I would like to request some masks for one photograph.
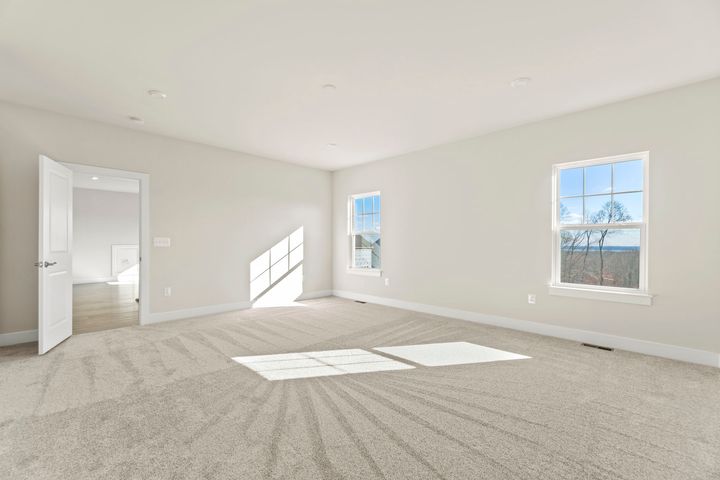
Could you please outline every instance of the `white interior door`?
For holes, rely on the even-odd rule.
[[[39,270],[39,324],[38,328],[39,342],[39,353],[44,354],[67,338],[72,335],[72,268],[73,212],[73,182],[72,171],[47,157],[40,155],[39,199],[39,262],[35,264]]]

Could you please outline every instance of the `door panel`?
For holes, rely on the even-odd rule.
[[[39,236],[39,290],[38,294],[39,306],[39,353],[43,354],[70,336],[72,332],[72,211],[73,190],[72,171],[45,156],[40,156],[39,205],[40,209]]]
[[[58,175],[59,174],[51,170],[49,179],[50,195],[49,209],[50,221],[49,237],[50,239],[49,251],[55,253],[62,253],[68,251],[69,235],[67,206],[72,203],[68,196],[67,188],[68,178]],[[70,191],[70,197],[73,191]]]

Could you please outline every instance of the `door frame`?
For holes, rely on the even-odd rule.
[[[150,323],[150,287],[149,283],[150,275],[150,248],[151,244],[150,231],[150,206],[149,202],[150,174],[123,170],[65,162],[58,162],[75,172],[99,176],[108,176],[139,180],[140,219],[139,232],[140,232],[139,245],[140,266],[139,271],[139,307],[138,314],[139,325],[146,325]]]

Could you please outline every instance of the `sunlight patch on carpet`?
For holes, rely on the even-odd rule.
[[[514,353],[466,342],[450,342],[448,343],[441,343],[417,345],[386,347],[378,347],[373,349],[381,352],[425,366],[442,366],[503,361],[508,360],[529,359],[530,357]]]
[[[362,349],[344,349],[312,352],[299,352],[279,354],[233,357],[234,361],[254,371],[269,380],[280,380],[329,376],[371,372],[412,369],[415,367],[382,356]]]

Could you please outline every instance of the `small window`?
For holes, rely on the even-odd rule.
[[[350,269],[359,270],[369,272],[379,272],[381,267],[381,197],[379,192],[354,195],[349,198],[349,229],[351,249],[350,254]]]
[[[555,165],[555,169],[553,285],[630,292],[647,292],[646,268],[647,248],[647,191],[648,153],[644,152],[581,162]]]

